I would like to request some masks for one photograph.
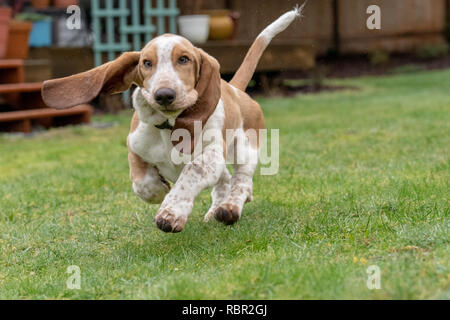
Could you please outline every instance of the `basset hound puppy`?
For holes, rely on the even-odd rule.
[[[301,12],[301,7],[286,13],[266,28],[256,39],[234,77],[229,83],[221,79],[219,62],[184,38],[176,35],[166,34],[153,39],[139,52],[126,52],[115,60],[83,73],[64,78],[46,81],[43,86],[42,95],[47,106],[59,109],[71,107],[89,102],[102,92],[119,93],[129,89],[132,84],[137,85],[132,98],[135,113],[131,121],[131,128],[127,141],[129,152],[128,157],[133,190],[141,198],[150,203],[162,203],[155,217],[156,225],[165,232],[181,232],[193,207],[196,196],[205,188],[212,187],[212,204],[205,216],[205,222],[212,218],[227,224],[232,224],[239,220],[245,203],[252,200],[252,179],[258,160],[260,137],[251,133],[265,128],[261,107],[244,92],[253,75],[261,55],[274,37],[288,27]],[[228,170],[226,165],[229,161],[233,163],[233,176]]]

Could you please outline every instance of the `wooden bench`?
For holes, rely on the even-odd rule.
[[[38,82],[39,83],[18,83],[0,84],[0,94],[14,93],[29,92],[40,93],[42,87],[42,83]]]
[[[0,84],[0,94],[6,102],[9,105],[16,109],[40,108],[47,107],[42,100],[41,95],[42,82],[36,83],[16,83]]]
[[[0,131],[15,131],[29,133],[34,125],[39,125],[46,128],[73,124],[89,123],[93,110],[92,106],[88,105],[81,105],[70,109],[62,110],[49,109],[43,101],[41,94],[42,82],[25,83],[24,74],[24,61],[16,59],[4,60],[0,60]]]
[[[24,76],[24,64],[23,60],[15,59],[0,59],[0,84],[9,83],[19,83],[25,81]]]
[[[15,132],[22,132],[27,133],[31,132],[32,126],[34,123],[46,127],[56,127],[71,124],[76,124],[89,123],[93,110],[92,106],[88,105],[81,105],[69,109],[59,110],[48,108],[35,109],[22,111],[4,112],[0,113],[0,131]]]

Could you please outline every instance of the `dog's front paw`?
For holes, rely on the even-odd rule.
[[[160,209],[155,217],[155,221],[158,228],[165,232],[169,232],[176,233],[181,232],[184,228],[185,224],[187,220],[185,216],[177,216],[168,209]]]
[[[229,204],[227,203],[220,206],[215,210],[214,215],[215,219],[227,225],[231,225],[235,223],[239,220],[240,216],[240,212],[239,208],[235,205]]]

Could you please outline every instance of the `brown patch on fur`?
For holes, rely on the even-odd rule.
[[[222,131],[223,138],[224,142],[224,155],[226,159],[227,150],[226,139],[227,129],[238,129],[243,121],[241,115],[239,103],[233,89],[226,81],[222,80],[221,84],[222,88],[222,100],[224,107],[224,115],[225,113],[224,125]]]
[[[264,51],[267,47],[269,43],[265,38],[260,36],[254,42],[248,52],[243,62],[231,81],[230,80],[230,84],[237,88],[244,91],[247,87],[255,71],[259,61]]]
[[[174,69],[177,73],[181,81],[182,81],[188,92],[195,88],[199,75],[201,59],[200,55],[192,44],[186,40],[183,39],[173,47],[172,54],[172,62]],[[179,57],[186,56],[190,61],[190,63],[182,64],[178,64]]]
[[[138,182],[144,179],[149,165],[145,162],[143,161],[141,157],[131,151],[129,151],[128,156],[129,165],[130,169],[130,176],[132,181],[134,182]]]
[[[258,103],[252,99],[246,94],[244,93],[246,97],[241,104],[241,110],[242,116],[244,120],[244,130],[247,135],[249,129],[252,129],[256,131],[256,141],[253,139],[249,139],[251,144],[253,148],[259,148],[260,142],[259,130],[264,129],[265,125],[264,117],[261,109]]]
[[[138,68],[140,76],[142,80],[138,86],[143,87],[146,82],[152,77],[156,70],[158,62],[157,51],[157,46],[155,46],[153,41],[151,41],[142,49]],[[149,60],[152,64],[152,67],[149,68],[145,67],[144,62]]]
[[[236,94],[234,89],[226,82],[223,79],[221,83],[222,91],[222,101],[224,105],[225,118],[224,129],[224,138],[225,136],[225,129],[238,129],[241,125],[243,121],[241,114],[239,97]]]
[[[198,93],[198,99],[195,104],[184,111],[176,120],[173,130],[180,129],[185,129],[189,131],[191,135],[191,152],[193,151],[196,141],[194,141],[194,121],[200,121],[203,127],[216,108],[221,96],[221,89],[220,66],[216,59],[215,59],[200,49],[196,49],[200,54],[201,59],[200,68],[200,75],[196,85],[196,89]],[[179,142],[177,141],[172,141],[176,147]]]
[[[235,89],[230,85],[224,81],[222,81],[222,100],[224,104],[225,114],[225,121],[223,131],[224,139],[226,139],[226,129],[239,129],[242,123],[244,131],[251,129],[256,130],[257,140],[249,139],[252,147],[257,148],[259,147],[259,130],[265,128],[263,113],[258,103],[252,99],[249,95],[239,89]]]
[[[129,135],[127,141],[128,151],[129,149],[128,158],[130,170],[130,175],[132,182],[136,182],[140,181],[144,179],[149,165],[143,161],[141,157],[136,154],[132,152],[128,145],[129,141]],[[139,120],[137,112],[135,112],[132,118],[130,128],[130,134],[134,132],[137,128],[139,124]]]
[[[130,134],[134,132],[137,128],[139,124],[139,118],[137,112],[134,112],[131,122],[130,127]]]

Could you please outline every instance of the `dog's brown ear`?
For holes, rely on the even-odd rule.
[[[140,52],[126,52],[116,59],[86,72],[63,78],[45,81],[42,90],[42,96],[45,103],[49,106],[58,109],[68,108],[89,102],[97,96],[100,92],[104,92],[113,94],[125,91],[130,87],[132,83],[139,83],[140,79],[138,67],[140,56]]]
[[[207,121],[214,111],[221,97],[221,87],[220,66],[217,60],[205,52],[201,49],[198,49],[200,56],[199,77],[195,88],[198,93],[198,98],[196,103],[192,106],[184,111],[176,120],[173,130],[182,128],[189,130],[191,137],[191,152],[193,151],[196,141],[194,141],[194,125],[195,121],[201,121],[202,130]],[[174,145],[178,145],[178,141],[173,141]]]

